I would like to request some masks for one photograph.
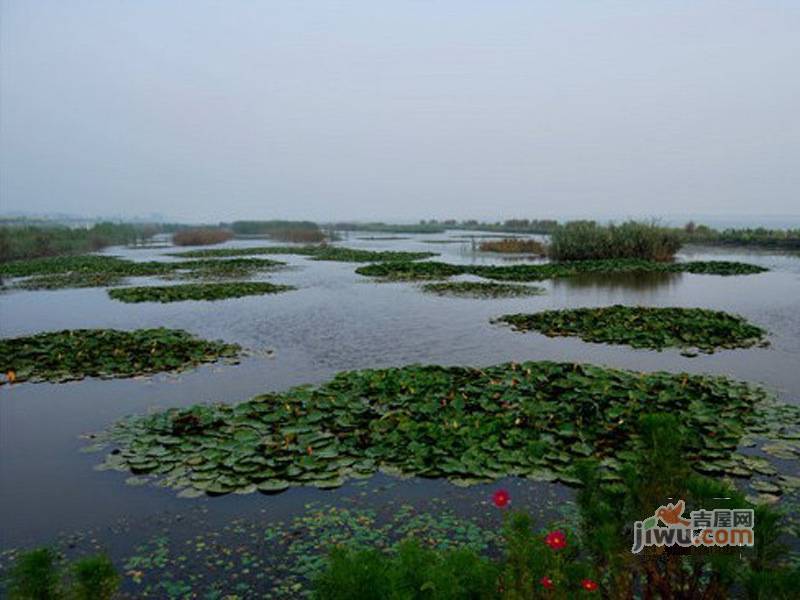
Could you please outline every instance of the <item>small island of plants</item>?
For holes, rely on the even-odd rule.
[[[686,273],[720,275],[724,276],[754,274],[769,270],[756,265],[729,261],[662,262],[639,259],[603,259],[545,263],[539,264],[520,264],[507,266],[454,264],[432,261],[415,262],[403,261],[370,264],[357,268],[356,273],[366,276],[377,277],[392,280],[412,280],[443,279],[457,275],[470,274],[488,279],[504,281],[538,281],[593,273],[597,274],[641,272]]]
[[[750,324],[742,317],[719,311],[697,308],[664,308],[614,305],[609,307],[551,310],[528,314],[510,314],[499,317],[496,321],[506,323],[519,331],[537,331],[549,337],[564,336],[576,336],[587,342],[628,345],[637,348],[662,349],[672,347],[687,349],[695,348],[708,354],[720,349],[745,348],[765,343],[766,332],[760,327]]]
[[[214,362],[222,358],[234,359],[241,351],[238,345],[200,339],[182,330],[157,328],[126,331],[110,329],[80,329],[41,333],[37,335],[0,339],[0,372],[7,374],[1,383],[24,382],[59,382],[82,379],[86,377],[128,377],[188,369],[199,364]]]
[[[799,458],[797,435],[800,411],[783,405],[776,409],[765,390],[722,377],[658,372],[645,374],[572,363],[532,362],[481,368],[423,366],[344,372],[320,387],[301,386],[279,394],[265,394],[239,404],[199,405],[125,419],[95,438],[98,443],[114,446],[105,463],[106,468],[164,477],[160,484],[180,490],[183,496],[237,492],[276,492],[302,484],[334,489],[351,477],[368,477],[378,470],[394,475],[442,477],[460,485],[488,481],[510,475],[576,484],[572,469],[576,460],[593,457],[600,461],[598,476],[609,482],[619,481],[621,469],[635,453],[637,417],[647,410],[680,413],[682,423],[691,435],[687,461],[704,472],[730,473],[745,477],[763,466],[735,453],[743,435],[751,431],[783,447],[788,458]]]
[[[172,256],[187,258],[203,258],[266,255],[294,255],[309,256],[312,260],[327,261],[354,262],[376,262],[415,261],[437,255],[430,252],[378,251],[357,249],[321,244],[319,245],[285,246],[269,246],[242,248],[227,248],[198,250],[176,253]]]
[[[420,287],[423,291],[443,296],[451,296],[471,298],[501,298],[529,296],[542,294],[546,291],[542,287],[517,284],[508,284],[488,282],[460,281],[458,282],[426,283]]]
[[[227,282],[225,283],[199,283],[164,286],[145,286],[118,288],[108,290],[108,295],[113,299],[128,303],[155,302],[164,303],[195,300],[213,301],[257,295],[273,294],[297,289],[291,286],[274,284],[267,282]]]

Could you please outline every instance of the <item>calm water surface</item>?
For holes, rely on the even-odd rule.
[[[579,278],[542,282],[546,295],[524,298],[484,300],[445,298],[422,293],[414,283],[378,283],[355,274],[355,263],[314,262],[299,256],[277,257],[291,266],[262,277],[300,289],[284,294],[209,302],[186,302],[167,304],[126,304],[109,300],[104,289],[49,291],[10,291],[0,295],[0,332],[5,337],[66,328],[182,328],[202,337],[236,342],[255,352],[236,366],[206,366],[184,374],[125,380],[88,380],[64,384],[23,384],[0,388],[0,549],[50,541],[59,533],[88,528],[101,532],[123,519],[148,523],[172,514],[202,509],[206,518],[220,521],[247,514],[267,515],[267,519],[285,519],[302,512],[308,501],[335,502],[356,492],[353,483],[335,491],[297,488],[276,496],[252,495],[186,500],[158,487],[128,487],[123,474],[93,470],[101,455],[80,453],[80,434],[103,429],[121,416],[210,401],[239,402],[259,393],[282,390],[297,384],[323,382],[340,370],[428,363],[451,365],[490,365],[507,361],[544,360],[581,361],[645,371],[658,370],[717,373],[764,384],[787,402],[800,403],[800,256],[689,248],[679,258],[739,260],[767,266],[772,271],[757,275],[729,277],[683,274]],[[727,351],[687,359],[675,351],[657,352],[586,343],[570,338],[552,339],[533,333],[521,334],[489,322],[503,313],[569,307],[616,304],[704,307],[739,313],[770,331],[771,348]],[[405,240],[360,240],[354,233],[340,244],[365,249],[425,250],[442,254],[435,261],[501,263],[510,258],[476,254],[469,239],[450,244],[425,243],[465,234],[409,235]],[[375,496],[375,504],[397,499],[449,496],[466,507],[487,497],[486,485],[462,490],[442,481],[396,480],[380,475],[372,480],[377,489],[389,486],[391,493]],[[137,260],[162,259],[170,249],[138,250],[114,248],[106,252]],[[264,245],[264,241],[232,241],[229,246]],[[535,490],[537,483],[509,482]]]

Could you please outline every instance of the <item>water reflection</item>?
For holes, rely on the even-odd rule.
[[[589,292],[601,290],[610,291],[634,291],[642,293],[650,293],[658,291],[665,291],[678,285],[684,273],[636,272],[629,273],[589,273],[581,275],[553,280],[553,288],[560,291],[578,291]]]

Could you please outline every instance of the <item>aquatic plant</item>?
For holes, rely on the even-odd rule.
[[[0,264],[0,276],[21,277],[49,274],[80,273],[111,273],[120,275],[141,276],[156,275],[167,272],[173,268],[169,264],[152,261],[144,262],[136,262],[124,260],[116,257],[103,255],[81,255],[38,258],[14,261]]]
[[[563,336],[576,336],[585,341],[592,342],[628,345],[637,348],[661,349],[671,347],[688,349],[696,348],[702,352],[711,353],[720,348],[744,348],[759,344],[765,344],[765,330],[749,323],[742,317],[719,311],[696,308],[663,308],[614,305],[610,307],[551,310],[528,314],[510,314],[499,317],[496,321],[509,324],[517,331],[535,330],[550,337]]]
[[[421,286],[423,291],[445,296],[452,296],[478,298],[492,298],[517,297],[543,294],[546,291],[542,287],[517,284],[504,284],[489,282],[460,281],[458,282],[428,283]]]
[[[296,255],[307,256],[314,260],[329,261],[354,262],[413,261],[434,256],[433,252],[378,251],[365,250],[326,245],[322,245],[290,246],[275,246],[243,248],[198,250],[173,254],[173,256],[187,258],[200,258],[234,256],[265,255]]]
[[[66,272],[30,277],[15,283],[14,287],[29,290],[50,290],[68,288],[107,287],[119,285],[125,282],[125,278],[118,273],[106,272],[95,273],[91,272]]]
[[[233,237],[233,232],[227,229],[216,227],[181,228],[173,234],[172,241],[174,245],[183,246],[211,245],[222,243],[229,240]]]
[[[432,261],[416,262],[403,261],[365,265],[356,269],[356,273],[366,276],[379,277],[394,280],[410,280],[443,279],[455,275],[471,274],[488,279],[504,281],[537,281],[593,273],[656,272],[663,272],[723,275],[740,275],[760,273],[769,269],[745,263],[726,261],[701,261],[666,263],[634,259],[613,259],[611,260],[591,260],[568,262],[554,262],[538,264],[521,264],[504,266],[484,265],[459,265]]]
[[[634,423],[642,411],[665,410],[680,412],[692,439],[692,451],[686,456],[698,469],[728,471],[747,477],[751,471],[746,460],[734,457],[741,436],[750,428],[783,445],[790,458],[800,454],[800,442],[788,436],[800,423],[800,411],[781,405],[781,411],[769,408],[769,395],[761,389],[720,377],[662,373],[643,374],[571,363],[535,362],[480,368],[410,366],[402,368],[345,372],[318,388],[298,387],[281,394],[266,394],[236,405],[202,405],[125,419],[97,438],[117,449],[107,457],[106,467],[164,476],[163,485],[183,490],[185,494],[257,491],[278,492],[292,485],[312,484],[322,488],[337,487],[348,477],[368,476],[379,469],[391,474],[444,477],[458,483],[471,483],[511,475],[576,483],[569,470],[577,458],[595,456],[602,460],[604,480],[614,481],[636,444]]]
[[[489,240],[481,242],[478,248],[483,252],[508,253],[516,253],[533,254],[541,256],[546,256],[546,248],[541,242],[531,239],[508,238],[497,240]]]
[[[129,377],[166,371],[183,370],[202,363],[213,362],[221,358],[235,358],[240,350],[240,346],[199,339],[185,331],[159,328],[128,331],[108,329],[81,329],[42,333],[31,336],[0,339],[0,372],[12,372],[14,381],[41,381],[58,382],[81,379],[85,377]]]
[[[624,258],[634,258],[658,261],[667,261],[672,259],[681,246],[681,236],[675,230],[652,223],[643,223],[632,221],[619,224],[600,225],[593,221],[573,221],[557,227],[551,232],[548,250],[551,259],[559,261],[573,261]]]
[[[9,600],[60,600],[64,599],[87,600],[110,600],[119,588],[121,580],[108,556],[100,554],[83,558],[65,568],[62,564],[62,560],[55,551],[49,548],[39,548],[22,553],[16,560],[7,577],[6,590]]]
[[[167,277],[191,278],[196,279],[218,279],[243,278],[251,276],[257,272],[273,270],[286,264],[284,262],[261,258],[239,258],[217,259],[204,259],[188,260],[176,263],[171,263],[175,268],[175,272]]]
[[[165,303],[194,300],[213,301],[247,296],[273,294],[297,289],[291,286],[274,284],[266,282],[231,282],[227,283],[207,283],[185,284],[166,286],[148,286],[117,288],[108,290],[108,295],[113,299],[128,303],[155,302]]]

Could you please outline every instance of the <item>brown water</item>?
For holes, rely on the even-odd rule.
[[[128,380],[89,380],[65,384],[24,384],[0,387],[0,548],[51,541],[58,533],[90,528],[101,532],[121,520],[145,523],[202,507],[207,519],[222,521],[237,516],[264,513],[276,521],[302,512],[306,501],[335,502],[356,492],[352,484],[331,492],[299,487],[277,496],[251,495],[185,500],[162,488],[126,486],[123,474],[92,470],[101,456],[80,453],[82,433],[103,429],[121,416],[209,401],[239,402],[256,394],[324,380],[341,370],[423,363],[478,365],[541,359],[588,362],[645,371],[660,370],[717,373],[764,384],[788,402],[800,403],[800,256],[695,249],[685,252],[680,259],[740,260],[770,267],[770,273],[735,277],[683,274],[588,277],[542,282],[546,295],[524,298],[482,300],[447,298],[422,293],[414,283],[379,283],[355,274],[355,263],[315,262],[299,256],[277,257],[293,266],[269,275],[268,279],[297,286],[297,291],[272,296],[252,297],[216,302],[187,302],[167,304],[127,304],[111,301],[103,289],[48,291],[10,291],[0,296],[0,331],[5,337],[66,328],[103,327],[128,329],[162,326],[184,329],[205,338],[220,338],[256,351],[275,350],[272,359],[257,353],[236,366],[209,366],[183,374]],[[506,312],[615,304],[704,307],[739,313],[770,331],[771,347],[729,351],[687,359],[675,351],[656,352],[520,333],[490,323],[490,319]],[[442,239],[444,235],[413,235],[403,240],[343,240],[342,245],[367,249],[422,250],[442,253],[436,261],[500,263],[507,257],[474,254],[469,241],[457,244],[425,244],[424,239]],[[449,496],[466,505],[487,496],[487,486],[460,490],[443,481],[393,480],[379,474],[373,482],[377,487],[390,484],[393,499]],[[171,249],[129,250],[116,248],[107,251],[139,261],[160,257]],[[230,242],[230,246],[265,245],[260,241]],[[515,482],[516,486],[535,486],[528,482]]]

